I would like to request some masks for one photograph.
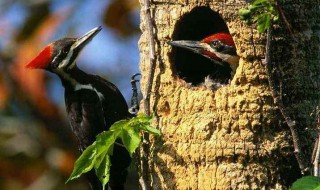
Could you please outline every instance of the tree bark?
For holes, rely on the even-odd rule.
[[[149,158],[151,185],[153,189],[285,189],[300,176],[299,167],[295,158],[290,131],[278,109],[274,103],[268,83],[268,78],[263,60],[265,53],[265,35],[258,34],[254,27],[249,26],[240,20],[238,10],[247,5],[245,0],[208,1],[204,0],[154,0],[151,6],[151,11],[155,24],[157,65],[154,77],[151,95],[151,109],[156,118],[154,124],[162,131],[162,137],[152,140]],[[288,20],[291,24],[296,40],[292,39],[284,24],[280,23],[273,31],[272,61],[274,62],[274,75],[276,79],[277,89],[281,93],[284,105],[295,122],[302,142],[301,146],[306,160],[311,159],[312,143],[317,136],[316,127],[316,111],[319,104],[320,90],[320,1],[306,0],[302,2],[297,0],[287,1],[279,1]],[[178,29],[180,20],[198,6],[208,7],[219,14],[226,24],[235,41],[240,59],[239,66],[230,83],[217,89],[211,89],[202,84],[191,85],[180,76],[176,68],[177,60],[171,46],[166,43],[176,37],[175,33]],[[146,21],[142,10],[141,19],[142,35],[139,44],[141,61],[140,68],[143,76],[141,82],[142,93],[146,88],[149,69],[149,47]],[[194,68],[201,67],[201,63],[194,63]]]

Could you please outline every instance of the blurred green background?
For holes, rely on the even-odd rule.
[[[64,90],[58,77],[50,73],[38,70],[28,70],[23,67],[47,44],[65,36],[74,37],[80,36],[98,25],[104,28],[83,51],[77,60],[80,68],[88,72],[100,75],[116,84],[129,102],[131,94],[130,76],[139,71],[138,66],[139,59],[137,43],[140,35],[139,24],[139,5],[138,0],[108,0],[104,1],[98,0],[67,1],[63,0],[0,0],[0,6],[0,153],[0,189],[11,190],[25,189],[30,190],[73,189],[90,189],[84,178],[65,184],[64,183],[73,169],[73,163],[79,154],[66,118],[64,102]],[[137,175],[134,167],[131,167],[127,185],[127,189],[137,189]]]

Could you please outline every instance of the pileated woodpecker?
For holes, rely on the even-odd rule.
[[[216,33],[214,34],[209,36],[200,41],[196,41],[184,40],[167,42],[171,45],[187,49],[193,51],[193,52],[204,56],[208,58],[217,64],[223,65],[223,62],[228,63],[232,69],[233,73],[234,73],[238,65],[239,59],[239,57],[236,52],[236,47],[231,35],[228,33]]]
[[[68,118],[73,132],[78,142],[78,146],[81,153],[88,146],[92,144],[95,139],[96,135],[105,130],[108,130],[113,123],[122,119],[132,117],[128,111],[128,107],[123,96],[116,86],[110,82],[98,76],[94,75],[88,74],[78,68],[76,64],[76,59],[80,52],[93,38],[97,34],[101,31],[102,27],[96,27],[79,38],[64,38],[56,41],[48,45],[30,62],[25,67],[30,68],[44,69],[58,75],[65,89],[65,101]],[[123,189],[127,174],[127,168],[131,161],[130,155],[125,148],[115,144],[111,160],[111,164],[109,185],[112,190],[119,190]],[[90,171],[87,175],[92,189],[97,190],[103,189],[101,184],[93,171]]]

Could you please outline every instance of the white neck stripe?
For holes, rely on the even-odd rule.
[[[85,85],[77,83],[75,87],[74,88],[75,91],[86,89],[95,91],[97,94],[100,100],[100,101],[104,100],[104,97],[102,93],[98,91],[96,91],[98,90],[91,85],[92,84],[87,84]]]

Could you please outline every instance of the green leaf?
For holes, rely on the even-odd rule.
[[[249,20],[251,16],[251,11],[247,9],[241,9],[239,10],[240,18],[243,20]]]
[[[264,14],[262,14],[256,17],[255,19],[256,19],[258,24],[257,28],[260,33],[264,33],[271,25],[271,15],[266,13]]]
[[[119,131],[120,130],[121,131],[123,127],[124,127],[128,124],[129,120],[122,120],[115,122],[110,128],[109,130],[112,131]]]
[[[94,167],[95,169],[99,168],[99,167],[104,159],[107,153],[108,152],[105,152],[101,153],[102,154],[96,156],[96,161],[95,159]]]
[[[319,190],[320,188],[320,179],[319,177],[311,176],[305,176],[305,177],[298,179],[296,182],[295,181],[290,189],[291,190]]]
[[[249,5],[248,8],[250,12],[254,12],[257,11],[257,10],[262,8],[262,6],[260,5]]]
[[[278,17],[278,12],[276,6],[275,0],[254,0],[246,9],[242,9],[239,11],[240,15],[240,18],[243,20],[248,24],[256,23],[257,24],[257,28],[260,33],[264,33],[270,27],[272,23],[270,22],[274,21],[274,22],[278,21],[279,15]]]
[[[269,1],[267,0],[256,0],[251,4],[253,5],[257,5],[261,4],[266,3]]]
[[[140,129],[155,135],[160,136],[161,134],[160,130],[157,129],[152,127],[149,125],[142,125],[140,128]]]
[[[154,117],[153,116],[149,116],[143,113],[139,113],[134,119],[150,120]]]
[[[103,188],[103,190],[105,189],[105,185],[108,183],[110,176],[110,170],[111,162],[110,157],[109,155],[105,155],[102,160],[102,161],[99,165],[95,165],[95,169],[96,175],[97,175],[99,179],[102,184]]]
[[[267,8],[267,10],[271,13],[275,13],[275,8],[273,6],[269,5]]]
[[[67,182],[74,179],[80,177],[84,173],[88,172],[94,167],[97,175],[103,186],[109,181],[110,162],[110,155],[112,155],[115,142],[119,137],[131,156],[135,151],[139,145],[141,141],[140,132],[142,130],[156,135],[160,135],[160,131],[150,126],[150,123],[153,117],[143,114],[139,114],[138,116],[129,120],[122,120],[115,123],[111,126],[109,131],[105,131],[98,135],[95,142],[85,150],[75,163],[74,169]]]
[[[137,117],[133,118],[130,120],[128,125],[130,125],[130,127],[139,128],[140,125],[150,125],[150,123],[152,119],[152,117],[150,116],[148,116],[144,114],[139,114]]]
[[[107,153],[108,155],[112,156],[113,154],[114,144],[112,144],[109,149]]]
[[[141,138],[138,131],[136,131],[132,128],[128,128],[124,130],[123,130],[121,135],[121,139],[126,148],[132,157],[132,153],[134,153],[136,149],[139,145],[141,141]]]
[[[96,154],[95,143],[86,148],[79,158],[76,160],[73,171],[66,183],[74,179],[79,178],[82,174],[87,172],[91,170],[93,167],[95,163],[96,158]]]
[[[265,15],[265,13],[261,14],[259,14],[254,17],[253,19],[256,23],[257,22],[261,19],[264,19],[262,17],[266,16]]]
[[[136,122],[141,123],[145,122],[149,122],[151,121],[153,117],[152,116],[148,116],[145,114],[138,114],[140,115],[136,115],[138,116],[133,118],[129,121],[134,123]]]
[[[128,127],[132,127],[133,128],[137,131],[139,130],[143,130],[150,133],[155,135],[159,135],[161,134],[159,130],[150,126],[150,123],[153,117],[147,116],[143,114],[144,115],[139,115],[139,116],[130,120]]]
[[[97,154],[98,156],[103,153],[106,153],[114,143],[118,137],[120,131],[105,131],[101,133],[96,137],[96,148]]]
[[[276,14],[273,18],[273,21],[276,22],[279,20],[279,16],[277,15]]]

